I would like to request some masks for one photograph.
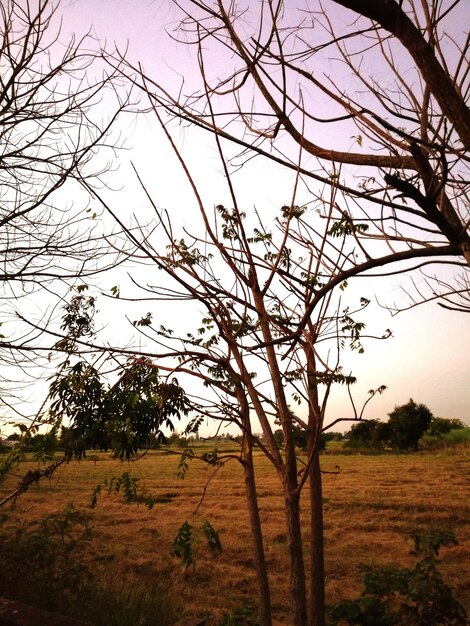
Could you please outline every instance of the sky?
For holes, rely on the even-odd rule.
[[[413,308],[392,317],[383,305],[404,300],[403,285],[397,278],[383,278],[362,283],[358,289],[366,292],[372,303],[364,314],[369,328],[379,333],[389,327],[394,335],[386,341],[366,341],[364,354],[351,353],[344,358],[344,371],[350,369],[359,380],[353,391],[358,406],[366,399],[368,390],[384,384],[389,389],[370,404],[365,417],[385,419],[395,406],[406,403],[410,398],[427,405],[436,416],[461,419],[470,424],[470,315],[447,311],[432,303]],[[129,57],[142,63],[146,70],[173,89],[194,61],[193,50],[175,43],[168,35],[176,25],[176,12],[168,0],[63,0],[61,7],[63,18],[63,39],[71,32],[84,32],[90,28],[96,37],[110,46],[115,42],[121,49],[127,46]],[[145,212],[145,199],[135,192],[136,184],[130,165],[131,160],[148,185],[157,204],[167,208],[184,223],[192,224],[191,207],[195,205],[189,187],[154,120],[143,117],[136,120],[129,119],[125,131],[126,150],[117,155],[114,183],[120,190],[112,196],[115,209],[131,204],[134,213]],[[266,215],[291,199],[292,175],[275,165],[257,160],[236,177],[237,193],[243,206],[256,208]],[[186,154],[207,201],[213,204],[230,201],[216,152],[209,139],[190,129],[175,129],[176,137]],[[331,399],[326,422],[352,414],[345,392],[338,389]],[[101,306],[102,315],[111,314],[112,306],[104,302]],[[187,81],[195,80],[195,75],[189,75]]]

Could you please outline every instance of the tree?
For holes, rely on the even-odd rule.
[[[349,231],[355,243],[338,279],[359,275],[385,275],[389,273],[409,273],[414,289],[409,291],[410,306],[427,299],[439,299],[444,307],[467,310],[468,304],[470,241],[468,230],[468,163],[470,112],[466,101],[470,77],[467,71],[468,40],[465,31],[466,2],[461,0],[420,2],[329,0],[325,5],[296,9],[278,0],[264,0],[259,3],[225,3],[221,0],[190,0],[176,3],[182,19],[177,39],[193,47],[201,78],[201,89],[182,87],[174,93],[121,56],[114,63],[134,72],[132,79],[147,93],[153,105],[163,113],[215,134],[226,147],[234,171],[255,156],[271,160],[299,174],[312,203],[329,203],[331,186],[336,190],[333,214],[336,232]],[[415,276],[419,267],[422,273],[419,288]]]
[[[84,281],[119,262],[118,255],[110,250],[102,223],[87,188],[103,182],[103,174],[111,166],[106,160],[105,150],[114,148],[109,142],[109,132],[126,101],[126,95],[116,93],[117,76],[102,64],[101,51],[89,35],[63,43],[57,9],[50,0],[6,0],[0,6],[0,239],[2,254],[0,298],[4,304],[0,324],[4,324],[9,336],[2,336],[0,362],[6,366],[4,380],[18,378],[11,371],[20,364],[26,369],[33,364],[36,377],[40,352],[36,331],[29,338],[16,313],[19,307],[22,316],[31,320],[34,293],[42,294],[39,305],[43,321],[67,292],[70,285],[80,279]],[[100,119],[100,102],[105,96],[110,107],[105,118]],[[33,353],[31,342],[38,348]],[[9,324],[13,313],[14,323]]]
[[[404,450],[409,449],[416,451],[419,449],[418,443],[423,434],[427,431],[431,423],[433,416],[430,410],[423,404],[416,404],[411,398],[408,403],[397,407],[390,413],[388,422],[391,442],[393,447]]]
[[[429,436],[440,436],[451,431],[460,429],[465,428],[465,424],[461,420],[457,419],[449,419],[438,417],[433,416],[431,420],[430,424],[426,432]]]
[[[305,208],[294,204],[282,206],[272,228],[266,226],[259,216],[247,216],[239,205],[231,178],[227,178],[234,208],[217,205],[213,211],[206,208],[186,164],[180,159],[193,187],[199,208],[200,224],[192,218],[193,231],[179,230],[165,210],[158,208],[141,182],[155,212],[155,222],[134,232],[109,208],[139,257],[159,271],[158,285],[133,274],[132,283],[141,290],[131,301],[159,301],[185,301],[186,313],[182,327],[163,323],[163,309],[151,310],[132,322],[148,341],[153,340],[155,346],[140,354],[156,360],[160,371],[186,379],[185,388],[196,386],[188,395],[194,417],[184,434],[195,433],[204,416],[239,428],[243,438],[238,460],[243,468],[253,544],[254,561],[258,577],[261,620],[264,626],[272,623],[268,572],[256,490],[253,449],[260,449],[277,471],[284,500],[291,576],[292,624],[321,624],[324,618],[323,524],[321,478],[319,458],[322,431],[333,425],[326,422],[327,401],[335,384],[352,385],[355,377],[341,372],[340,355],[345,348],[363,352],[364,324],[355,318],[371,303],[365,298],[356,299],[355,306],[345,304],[346,282],[336,282],[345,259],[350,231],[335,232],[333,219],[313,224]],[[309,514],[310,579],[306,578],[305,549],[301,529],[301,495],[307,483],[310,489]],[[215,451],[201,460],[218,466],[236,457],[223,458]],[[300,433],[306,442],[307,460],[299,461],[296,448]],[[204,314],[198,326],[187,328],[202,307]],[[162,126],[179,157],[179,153],[166,126]],[[190,451],[183,453],[182,463],[195,455]],[[283,442],[275,432],[275,424],[280,426]],[[369,400],[385,387],[370,391]],[[218,144],[221,163],[225,163],[223,152]],[[391,332],[385,331],[379,338],[387,338]],[[127,298],[121,290],[120,302]],[[260,428],[263,438],[255,436]]]
[[[373,443],[377,429],[380,423],[378,420],[366,420],[353,424],[347,438],[347,445],[350,447],[368,447],[373,445]]]
[[[339,24],[346,12],[296,13],[271,0],[248,6],[196,0],[181,4],[182,30],[196,51],[202,81],[200,91],[179,89],[176,95],[118,55],[110,60],[145,91],[155,114],[173,144],[167,122],[176,117],[213,133],[230,193],[230,206],[218,205],[214,215],[204,205],[184,160],[178,155],[194,191],[203,224],[202,232],[180,233],[143,186],[154,210],[159,237],[155,240],[153,226],[128,237],[139,254],[169,279],[169,287],[160,278],[141,285],[149,297],[197,303],[206,313],[199,327],[187,334],[154,322],[150,313],[135,324],[156,342],[160,369],[200,379],[209,397],[194,394],[193,406],[200,414],[238,425],[244,436],[241,454],[251,518],[255,562],[258,569],[263,624],[271,624],[269,591],[252,458],[253,446],[261,448],[277,470],[284,497],[292,584],[293,624],[324,623],[321,488],[318,448],[328,397],[333,385],[353,383],[339,368],[339,353],[347,344],[362,351],[363,324],[354,317],[368,302],[365,297],[356,308],[346,308],[337,294],[350,278],[379,271],[411,273],[431,267],[427,291],[413,295],[415,301],[443,296],[445,305],[462,309],[466,301],[452,300],[465,290],[469,244],[466,203],[468,199],[466,105],[461,94],[467,93],[468,77],[464,62],[467,43],[459,34],[450,37],[451,55],[444,50],[440,40],[458,3],[407,4],[394,2],[347,3],[348,8],[363,11],[354,33]],[[247,227],[234,190],[233,169],[255,156],[262,156],[291,169],[296,175],[291,199],[281,209],[273,231],[260,219]],[[308,598],[300,520],[300,492],[310,483],[311,589]],[[298,468],[293,431],[300,426],[307,432],[307,466]],[[435,264],[465,272],[461,278],[436,275]],[[282,451],[276,443],[272,423],[279,421],[285,443]],[[334,65],[334,80],[318,71],[329,57]],[[264,434],[261,441],[254,436],[252,419],[256,415]],[[327,144],[319,146],[320,127],[329,128]],[[291,407],[298,399],[307,407],[306,416]],[[393,77],[393,85],[382,86],[379,74]],[[329,342],[335,346],[329,361],[323,349]],[[220,59],[227,59],[225,75],[221,76]],[[259,12],[245,20],[244,9]],[[305,202],[299,200],[300,189],[307,190]],[[130,228],[114,213],[123,231]],[[408,50],[416,64],[410,69]],[[364,72],[368,66],[378,77]],[[343,67],[348,73],[342,85]]]
[[[118,368],[116,383],[105,385],[99,372],[84,360],[79,360],[61,369],[50,385],[50,415],[55,427],[64,421],[68,424],[65,444],[65,455],[67,459],[81,457],[89,448],[111,449],[116,456],[128,459],[137,454],[139,450],[150,448],[162,438],[162,425],[174,430],[173,421],[188,413],[184,392],[175,378],[168,383],[161,382],[157,367],[148,359],[129,359]]]
[[[33,459],[45,463],[45,468],[25,472],[14,490],[0,501],[0,507],[15,499],[44,477],[49,477],[64,463],[85,456],[87,449],[111,450],[120,460],[133,458],[141,448],[149,449],[165,439],[161,429],[164,424],[173,431],[173,421],[188,413],[188,405],[184,392],[175,377],[162,381],[157,368],[150,359],[134,357],[120,359],[111,357],[115,366],[103,376],[97,362],[106,363],[110,360],[105,351],[97,352],[78,350],[79,343],[94,336],[94,298],[78,295],[65,305],[62,328],[65,334],[54,347],[67,352],[67,357],[58,368],[51,380],[47,400],[31,425],[19,424],[22,435],[14,439],[18,442],[0,466],[0,482],[24,461],[24,452],[33,450]],[[109,373],[114,374],[114,382],[109,382]],[[62,453],[58,460],[55,454],[59,449]],[[36,434],[41,426],[44,432]]]
[[[197,300],[209,312],[198,332],[186,338],[165,328],[153,328],[165,345],[181,340],[181,349],[171,348],[168,357],[177,356],[209,386],[217,387],[239,404],[236,411],[223,395],[224,419],[240,424],[248,444],[264,445],[280,475],[286,502],[287,530],[291,551],[292,590],[295,624],[324,623],[321,541],[321,484],[318,462],[318,443],[326,405],[319,401],[319,384],[339,382],[337,369],[329,366],[322,381],[317,368],[327,323],[335,325],[343,342],[347,331],[356,347],[362,330],[348,314],[331,314],[334,291],[354,276],[409,273],[412,280],[417,268],[458,267],[464,278],[443,279],[431,269],[427,291],[411,295],[413,304],[420,300],[443,297],[445,306],[464,307],[468,257],[466,161],[463,148],[467,137],[459,114],[441,97],[427,60],[410,69],[404,52],[420,47],[453,74],[446,84],[463,111],[468,77],[463,69],[466,41],[448,61],[438,40],[447,27],[447,9],[435,1],[431,10],[416,5],[410,14],[416,23],[405,38],[399,30],[393,38],[385,29],[391,21],[379,24],[367,5],[354,33],[335,25],[344,14],[326,12],[294,14],[279,2],[265,1],[253,6],[224,5],[223,1],[179,3],[183,18],[180,32],[197,52],[202,89],[186,93],[183,86],[174,97],[166,87],[121,56],[114,60],[146,94],[157,118],[177,151],[168,129],[168,116],[188,122],[213,134],[231,195],[231,209],[219,204],[212,222],[182,156],[178,155],[195,193],[206,232],[174,237],[175,225],[147,194],[169,243],[167,255],[145,234],[132,244],[184,289],[176,295],[173,287],[156,291],[155,298],[174,297]],[[261,222],[253,232],[246,232],[234,189],[234,170],[257,155],[286,166],[296,173],[292,202],[281,209],[286,224],[281,226],[281,243],[272,249],[272,232]],[[304,427],[310,439],[307,467],[311,489],[312,578],[309,602],[305,590],[305,572],[298,525],[298,494],[304,478],[297,482],[293,429],[299,418],[289,407],[284,388],[291,375],[283,359],[294,361],[310,412]],[[262,353],[273,388],[271,394],[258,395],[259,386],[250,381],[245,359]],[[338,76],[346,66],[348,88],[317,71],[336,48]],[[263,403],[272,395],[273,413],[283,430],[285,450],[281,459]],[[257,567],[263,569],[262,543],[253,495],[249,493]],[[233,282],[230,292],[206,253],[208,241]],[[393,75],[393,89],[386,89],[362,68]],[[201,336],[214,329],[227,352],[222,356]],[[253,440],[250,411],[256,412],[263,429],[263,443]],[[270,623],[265,571],[259,571],[261,595],[265,600],[263,620]],[[333,126],[326,136],[340,145],[319,145],[317,138],[321,127]],[[294,296],[294,305],[286,304],[273,289],[279,279],[285,292]],[[410,21],[402,4],[392,3],[399,20]],[[251,251],[250,242],[266,246],[264,257]],[[309,196],[305,203],[297,201],[303,184]],[[388,16],[390,3],[380,2],[377,9]],[[311,209],[316,209],[324,225],[316,223]],[[226,59],[226,73],[221,76],[220,59]],[[185,346],[200,340],[194,353]],[[292,255],[292,241],[303,251]],[[251,473],[249,456],[241,459]],[[252,476],[247,472],[247,485],[253,484]],[[421,94],[413,85],[422,84]],[[142,284],[146,292],[156,290]]]
[[[465,310],[470,254],[467,208],[468,111],[463,95],[469,91],[465,60],[468,43],[451,14],[463,9],[463,3],[334,2],[318,10],[297,12],[281,2],[266,0],[256,5],[190,0],[177,4],[183,19],[177,36],[193,46],[200,71],[201,89],[181,87],[174,93],[121,55],[113,61],[143,90],[176,151],[168,126],[175,118],[213,134],[231,195],[231,207],[217,206],[220,222],[212,222],[189,172],[188,164],[178,155],[192,185],[203,220],[205,233],[177,239],[173,234],[175,226],[147,194],[169,243],[166,256],[143,237],[132,244],[183,288],[183,292],[156,290],[158,296],[196,299],[208,313],[197,334],[188,337],[153,328],[167,346],[179,337],[182,348],[169,350],[196,371],[206,385],[223,390],[224,419],[238,423],[244,434],[249,455],[253,444],[262,446],[277,468],[284,492],[291,559],[294,624],[324,623],[321,515],[321,483],[318,462],[318,445],[326,405],[319,401],[319,385],[327,381],[327,394],[339,371],[330,365],[320,376],[318,365],[326,322],[334,324],[342,336],[348,331],[356,347],[363,328],[331,311],[334,290],[356,276],[408,273],[417,290],[410,294],[411,306],[423,300],[438,298],[444,306]],[[237,204],[234,181],[237,169],[255,157],[265,158],[291,169],[296,175],[291,203],[283,207],[282,243],[272,248],[272,232],[261,222],[253,233],[244,231],[244,210]],[[309,439],[307,469],[311,490],[311,591],[307,602],[298,515],[298,495],[304,479],[296,480],[294,432],[300,417],[291,412],[285,390],[286,382],[297,384],[283,359],[294,363],[310,413],[303,426]],[[248,493],[257,543],[254,547],[263,603],[263,624],[270,623],[267,588],[256,503]],[[263,354],[273,392],[259,396],[259,388],[249,377],[259,369],[246,366],[245,358]],[[263,404],[272,396],[273,412],[283,431],[285,451],[282,457]],[[205,251],[209,243],[225,265],[232,284],[229,292]],[[263,443],[253,440],[250,411],[257,414],[263,429]],[[250,248],[250,239],[266,247],[264,257]],[[273,288],[278,280],[289,297],[280,298]],[[236,398],[238,409],[229,410],[227,396]],[[326,227],[322,227],[312,217],[315,208]],[[225,345],[225,354],[218,353],[211,343]],[[299,203],[300,189],[305,189],[308,201]],[[351,32],[351,10],[358,18]],[[420,289],[415,278],[418,269],[422,275]],[[250,462],[248,457],[242,459],[248,472]],[[294,242],[303,252],[292,253]],[[321,72],[327,63],[332,73]],[[390,77],[386,85],[380,76]]]

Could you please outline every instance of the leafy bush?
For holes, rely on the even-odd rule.
[[[76,509],[71,504],[61,512],[45,516],[39,520],[22,525],[12,532],[3,531],[0,538],[2,559],[1,558],[0,578],[4,594],[21,599],[26,596],[29,602],[50,610],[64,611],[71,600],[84,590],[90,588],[91,574],[84,560],[84,548],[91,538],[91,529],[86,515]]]
[[[164,589],[156,584],[130,589],[125,582],[104,586],[87,558],[86,549],[92,535],[88,515],[69,505],[62,511],[42,518],[12,530],[3,528],[0,537],[0,583],[3,595],[48,610],[55,611],[81,619],[89,620],[98,626],[128,626],[133,623],[142,626],[153,626],[156,622],[161,626],[171,626],[178,618],[178,602],[168,596]]]
[[[438,557],[441,546],[456,545],[457,541],[453,533],[449,531],[435,531],[428,535],[415,535],[415,554],[422,557],[413,568],[400,568],[390,565],[379,568],[365,567],[364,583],[365,589],[357,600],[342,602],[331,610],[332,625],[347,624],[354,626],[464,626],[468,624],[465,608],[453,597],[451,588],[446,584],[437,568],[439,561]]]

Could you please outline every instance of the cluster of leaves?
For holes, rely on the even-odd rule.
[[[212,257],[211,255],[206,256],[201,253],[197,247],[189,246],[183,238],[178,241],[174,240],[171,245],[167,246],[168,257],[173,258],[173,267],[186,265],[190,267],[196,265],[204,266]]]
[[[112,449],[119,458],[129,458],[142,448],[148,447],[162,435],[161,428],[163,424],[173,431],[173,418],[179,418],[188,411],[185,394],[175,378],[166,383],[160,380],[158,370],[149,359],[130,359],[119,371],[117,382],[113,385],[105,385],[99,371],[84,361],[63,367],[50,384],[49,396],[51,400],[50,415],[56,426],[64,421],[68,424],[67,453],[68,457],[84,455],[87,448]]]
[[[129,472],[125,471],[119,476],[112,476],[109,480],[105,480],[104,484],[109,494],[116,495],[122,493],[125,503],[142,503],[146,505],[148,509],[152,509],[156,502],[155,498],[147,495],[138,490],[138,485],[139,479],[131,476]],[[98,498],[102,491],[102,485],[98,484],[93,490],[90,504],[91,508],[95,508],[97,504]]]
[[[441,574],[438,570],[439,561],[438,557],[441,546],[452,546],[457,544],[455,536],[451,531],[435,531],[427,535],[418,535],[414,536],[415,546],[415,555],[422,557],[413,568],[398,568],[394,566],[385,566],[378,569],[365,568],[364,584],[366,588],[356,600],[341,603],[332,609],[332,625],[348,623],[352,626],[416,626],[431,625],[464,626],[468,623],[465,609],[453,596],[451,588],[445,583]]]
[[[342,216],[340,220],[335,221],[328,232],[328,235],[335,237],[343,237],[367,232],[369,230],[369,226],[364,223],[358,223],[353,220],[350,214],[346,211],[342,211]]]
[[[246,216],[243,212],[239,213],[234,209],[230,210],[221,205],[216,205],[216,212],[221,216],[222,230],[222,237],[230,241],[239,239],[239,225]]]
[[[193,459],[194,454],[192,448],[186,448],[181,455],[179,460],[177,472],[177,478],[184,479],[186,474],[189,469],[189,462],[192,457]]]
[[[55,346],[58,350],[63,350],[68,352],[72,350],[76,339],[83,337],[91,337],[94,331],[95,297],[82,295],[87,288],[87,285],[81,285],[76,288],[78,294],[71,298],[70,302],[65,304],[62,319],[61,329],[67,332],[67,336],[57,342]]]
[[[201,541],[201,537],[205,538],[207,549],[212,556],[218,556],[222,551],[222,546],[219,535],[210,523],[205,519],[200,529],[196,528],[185,521],[181,526],[178,531],[172,546],[171,554],[180,560],[185,573],[190,568],[195,569],[198,549]]]

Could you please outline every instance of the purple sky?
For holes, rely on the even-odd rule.
[[[360,381],[355,392],[359,404],[366,398],[367,390],[385,384],[390,389],[371,404],[366,416],[384,418],[396,405],[406,403],[411,397],[417,402],[426,404],[435,415],[462,419],[470,423],[470,354],[468,338],[470,334],[470,315],[446,311],[432,303],[402,313],[392,318],[388,312],[378,306],[373,306],[367,315],[369,328],[383,329],[390,328],[394,336],[385,342],[366,342],[364,355],[353,354],[346,358],[345,372],[349,367]],[[165,27],[171,31],[176,25],[176,13],[168,0],[64,0],[62,7],[64,18],[64,36],[70,31],[82,32],[92,26],[99,39],[111,45],[114,40],[122,48],[128,39],[130,58],[141,60],[148,73],[157,76],[160,82],[168,81],[169,90],[178,84],[177,73],[184,74],[192,64],[192,51],[171,41],[165,33]],[[152,188],[157,204],[179,212],[183,221],[192,219],[180,207],[189,207],[193,199],[175,161],[164,144],[161,133],[150,119],[139,121],[125,141],[131,150],[118,158],[123,165],[119,175],[124,186],[123,174],[130,171],[125,162],[132,158]],[[265,163],[256,162],[252,171],[244,173],[240,190],[241,200],[268,212],[277,207],[292,177]],[[188,130],[179,137],[200,181],[208,202],[219,203],[225,191],[219,165],[213,148],[200,145],[200,139]],[[397,278],[366,285],[363,289],[383,303],[389,303],[402,298]],[[331,399],[329,413],[330,420],[350,413],[346,395],[339,390]],[[131,197],[131,191],[125,190],[118,201]],[[129,175],[129,187],[133,185]]]

